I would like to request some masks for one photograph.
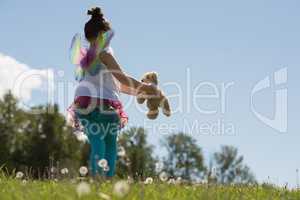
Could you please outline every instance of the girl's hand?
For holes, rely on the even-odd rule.
[[[108,69],[109,70],[110,70],[113,75],[121,84],[129,89],[131,88],[132,89],[138,93],[141,92],[145,92],[147,95],[154,96],[158,95],[158,91],[156,86],[150,84],[146,84],[139,81],[125,74],[122,70],[120,66],[114,57],[114,56],[109,53],[105,52],[102,52],[99,56],[101,61],[105,64]]]

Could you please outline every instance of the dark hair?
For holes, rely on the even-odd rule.
[[[87,14],[90,15],[91,15],[91,19],[86,23],[84,28],[86,40],[91,41],[97,38],[99,33],[99,32],[103,31],[105,32],[111,29],[110,26],[110,24],[106,21],[102,12],[100,8],[98,7],[96,7],[89,10],[88,10]]]

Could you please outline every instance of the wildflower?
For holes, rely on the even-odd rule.
[[[67,168],[63,168],[62,170],[61,168],[61,174],[65,175],[69,173],[69,170]]]
[[[27,184],[27,180],[24,179],[22,182],[23,185],[26,185]]]
[[[122,157],[126,156],[126,152],[124,148],[125,147],[120,146],[119,148],[118,155],[120,157]]]
[[[81,197],[90,193],[91,191],[90,186],[89,184],[85,182],[82,182],[78,184],[76,190],[78,196]]]
[[[86,176],[88,172],[88,171],[87,167],[83,166],[81,168],[80,166],[79,172],[81,176]]]
[[[112,198],[110,196],[104,193],[100,192],[98,194],[100,197],[101,198],[105,200],[109,200]]]
[[[148,185],[146,184],[152,184],[153,182],[153,178],[149,177],[145,179],[147,180],[144,181],[144,184]]]
[[[98,166],[102,168],[104,168],[108,166],[108,163],[106,159],[102,159],[98,162]]]
[[[24,173],[22,172],[17,172],[16,175],[17,180],[18,179],[22,179],[24,175]]]
[[[159,176],[160,180],[164,182],[168,180],[168,174],[165,172],[161,172]]]
[[[117,197],[121,198],[125,197],[128,193],[130,189],[130,188],[129,184],[125,181],[118,181],[114,186],[114,190],[113,188],[114,193]]]

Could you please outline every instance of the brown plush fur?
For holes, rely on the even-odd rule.
[[[165,96],[162,91],[158,89],[158,93],[155,95],[147,95],[146,93],[142,92],[137,95],[137,102],[140,104],[142,104],[147,100],[146,104],[149,110],[147,114],[147,117],[150,119],[156,119],[159,113],[159,107],[163,108],[162,109],[162,111],[166,116],[170,116],[171,115],[171,111],[168,99]],[[158,85],[158,82],[157,73],[153,72],[149,72],[145,73],[141,81],[145,83],[152,84],[156,86]]]

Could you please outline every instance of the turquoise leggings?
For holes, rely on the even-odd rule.
[[[120,121],[119,116],[114,110],[106,111],[101,111],[97,108],[90,113],[86,115],[77,113],[77,117],[78,116],[81,123],[84,128],[85,133],[88,137],[91,149],[90,150],[90,156],[89,160],[90,168],[92,175],[95,176],[98,174],[103,175],[110,177],[114,176],[115,172],[115,168],[117,156],[117,135],[120,129]],[[99,160],[106,159],[108,163],[109,170],[105,171],[100,167],[98,165]]]

